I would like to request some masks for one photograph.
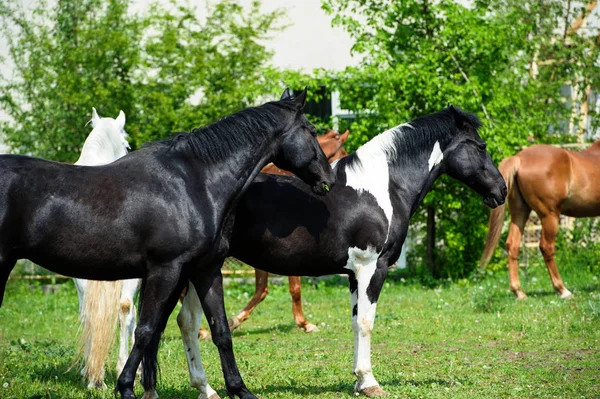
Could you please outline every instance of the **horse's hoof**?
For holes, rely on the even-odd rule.
[[[153,390],[151,391],[145,392],[142,398],[143,399],[158,399],[159,396],[155,390]]]
[[[516,298],[516,300],[526,300],[527,298],[527,296],[522,292],[517,292],[516,294],[515,292]]]
[[[155,390],[151,390],[151,391],[144,392],[142,399],[158,399],[159,396]]]
[[[233,331],[237,329],[241,324],[238,318],[237,317],[233,317],[228,320],[228,323],[230,331]]]
[[[384,390],[377,385],[361,389],[359,392],[368,397],[379,397],[386,396],[389,394]]]
[[[87,388],[91,390],[98,389],[105,390],[107,389],[107,385],[102,381],[98,381],[94,382],[90,381],[87,386]]]
[[[208,399],[221,399],[221,397],[216,393],[212,394],[209,398],[208,396]]]
[[[565,289],[560,296],[561,299],[570,299],[574,298],[574,296],[569,290]]]
[[[311,323],[307,323],[303,328],[306,333],[318,332],[319,330],[317,326]]]
[[[210,338],[211,336],[210,332],[209,331],[202,328],[201,328],[198,333],[198,337],[201,339],[205,340]]]
[[[121,393],[121,399],[137,399],[134,393],[132,392],[128,392],[124,393]]]

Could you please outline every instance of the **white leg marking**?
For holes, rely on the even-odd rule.
[[[442,152],[438,141],[436,141],[433,148],[432,152],[429,158],[428,165],[429,163],[429,171],[431,171],[435,165],[439,164],[443,159],[443,154]]]
[[[117,376],[120,375],[127,360],[129,353],[129,341],[131,337],[133,345],[135,327],[136,325],[136,310],[134,301],[134,297],[140,286],[141,280],[137,279],[129,279],[123,281],[119,305],[119,324],[120,328],[119,339],[119,356],[116,369],[117,373]]]
[[[177,322],[181,332],[184,349],[188,365],[191,386],[197,389],[200,393],[199,399],[206,399],[217,393],[209,385],[202,363],[198,342],[198,333],[203,314],[201,304],[193,284],[189,284],[188,291],[183,302],[183,305],[177,317]]]
[[[87,286],[87,280],[81,279],[73,278],[73,281],[76,288],[78,294],[79,306],[79,321],[81,326],[85,321],[85,314],[83,311],[83,303],[85,290]],[[89,350],[88,343],[86,341],[84,351],[84,365],[86,364],[89,354]],[[80,374],[85,377],[86,371],[85,366],[81,369]]]
[[[357,305],[357,314],[352,317],[355,344],[354,351],[354,366],[353,371],[358,380],[355,389],[356,391],[360,391],[366,388],[379,385],[374,376],[372,370],[370,355],[371,349],[371,337],[376,311],[376,303],[371,303],[367,294],[367,289],[376,269],[376,264],[379,254],[373,249],[362,250],[358,248],[348,248],[349,259],[346,268],[354,272],[357,283],[357,291],[351,294],[351,301],[352,311],[354,311],[354,306]]]

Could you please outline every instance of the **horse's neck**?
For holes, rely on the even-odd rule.
[[[435,143],[424,146],[424,150],[412,154],[413,148],[396,148],[394,134],[410,134],[409,127],[404,127],[402,131],[394,129],[382,133],[357,150],[354,157],[359,158],[345,165],[346,185],[371,192],[377,199],[389,220],[392,220],[392,214],[402,213],[402,217],[410,217],[431,187],[433,183],[441,173],[442,168],[443,156],[438,143],[437,150]]]
[[[399,202],[394,204],[395,212],[402,212],[404,216],[410,218],[414,213],[426,195],[431,189],[435,181],[442,173],[443,168],[441,162],[434,164],[431,159],[431,153],[425,151],[399,162],[395,162],[390,165],[390,188],[393,192],[393,197]]]
[[[108,134],[110,133],[100,130],[93,130],[84,143],[80,157],[76,163],[82,165],[93,165],[109,163],[126,154],[126,152],[121,143],[120,137],[113,137]]]
[[[206,187],[206,191],[211,193],[212,198],[224,200],[218,202],[215,207],[215,219],[217,222],[217,234],[213,253],[217,253],[227,248],[222,245],[224,237],[226,243],[229,238],[228,236],[232,227],[236,208],[241,198],[252,182],[258,175],[262,168],[269,162],[272,157],[272,150],[263,144],[260,148],[250,150],[240,151],[229,158],[229,162],[220,163],[212,166],[217,173],[210,173],[210,186]]]

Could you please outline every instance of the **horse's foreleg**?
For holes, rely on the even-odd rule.
[[[522,300],[527,298],[521,288],[519,277],[519,266],[518,262],[522,235],[531,210],[522,198],[520,192],[509,193],[508,203],[510,211],[511,222],[507,239],[506,244],[508,254],[509,284],[510,290],[516,295],[516,299]]]
[[[555,242],[558,231],[559,218],[558,215],[550,214],[541,218],[542,228],[541,237],[539,247],[547,267],[554,289],[559,293],[561,298],[566,299],[570,298],[574,295],[567,289],[566,289],[558,271],[554,257],[555,253]]]
[[[121,374],[129,353],[129,340],[131,339],[134,344],[134,334],[136,323],[136,311],[134,299],[135,295],[138,290],[142,280],[136,279],[130,279],[123,281],[119,305],[119,324],[120,328],[119,337],[119,356],[116,368],[117,375]]]
[[[244,383],[238,369],[234,355],[230,329],[228,325],[225,311],[223,298],[222,277],[221,271],[217,268],[211,275],[198,276],[194,276],[192,280],[202,304],[202,307],[206,315],[211,331],[213,343],[217,346],[221,360],[221,364],[226,384],[227,391],[229,396],[236,395],[243,399],[257,399],[254,395],[249,392]]]
[[[351,267],[355,274],[350,276],[350,285],[352,312],[352,322],[355,340],[354,351],[354,364],[353,371],[358,379],[355,390],[369,397],[374,397],[386,395],[385,391],[381,389],[372,372],[371,357],[371,338],[376,310],[377,301],[387,273],[387,265],[372,258],[365,261],[355,262]]]
[[[235,316],[229,319],[228,323],[231,331],[233,331],[238,328],[241,324],[250,317],[250,315],[257,305],[264,300],[268,293],[268,283],[269,273],[255,268],[255,292],[253,296],[246,306]]]
[[[157,366],[156,359],[160,337],[170,314],[176,304],[183,287],[180,280],[181,265],[173,263],[173,264],[155,267],[149,270],[143,289],[143,298],[138,326],[135,331],[135,342],[123,370],[118,379],[116,388],[124,399],[136,398],[133,389],[136,372],[143,358],[143,372],[142,383],[145,392],[144,399],[157,398],[155,389],[156,381],[156,370]]]
[[[177,317],[177,322],[180,330],[187,362],[190,379],[190,385],[198,390],[200,393],[199,399],[220,399],[219,395],[209,385],[203,366],[199,348],[197,332],[201,323],[203,312],[199,299],[193,284],[190,284],[182,306]]]
[[[302,307],[301,292],[301,276],[289,276],[288,280],[289,282],[289,291],[292,298],[292,310],[295,322],[298,327],[302,329],[307,333],[314,332],[318,331],[318,328],[313,324],[307,321],[304,316]]]

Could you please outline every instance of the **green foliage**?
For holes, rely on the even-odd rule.
[[[87,0],[77,1],[59,0],[53,7],[43,0],[30,15],[7,2],[0,5],[1,30],[9,42],[9,58],[3,62],[14,66],[13,73],[0,72],[0,108],[10,116],[11,120],[0,125],[6,140],[14,152],[34,155],[61,161],[75,161],[88,131],[84,127],[94,105],[102,116],[116,116],[121,108],[127,116],[126,130],[131,134],[134,148],[146,141],[168,137],[172,132],[186,130],[203,125],[255,103],[260,96],[271,95],[276,89],[272,77],[279,74],[267,65],[271,55],[262,41],[276,29],[280,11],[261,14],[257,0],[246,9],[229,1],[206,2],[206,21],[197,18],[196,7],[174,1],[168,4],[156,2],[149,5],[147,12],[131,12],[132,0]]]
[[[359,67],[349,68],[330,79],[332,89],[340,91],[344,108],[356,112],[358,116],[351,126],[352,135],[349,147],[354,148],[385,129],[424,114],[435,112],[451,104],[478,114],[485,124],[480,131],[495,162],[513,154],[524,146],[534,143],[555,143],[575,141],[575,136],[565,135],[573,110],[572,104],[561,96],[561,89],[567,82],[583,93],[586,86],[599,87],[599,69],[594,67],[600,53],[596,37],[569,33],[564,26],[572,22],[581,9],[559,0],[530,0],[476,1],[469,7],[454,1],[433,2],[429,0],[390,1],[323,0],[323,8],[334,16],[334,24],[344,27],[356,40],[353,50],[364,58]],[[450,179],[442,179],[425,199],[423,204],[435,207],[437,240],[436,259],[442,269],[442,276],[460,277],[469,274],[477,265],[485,239],[488,212],[476,194]],[[424,225],[425,214],[423,206],[413,218],[412,225]],[[417,243],[417,253],[424,253],[424,239]]]

